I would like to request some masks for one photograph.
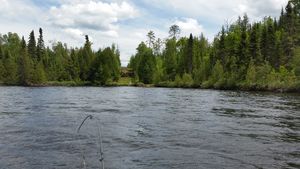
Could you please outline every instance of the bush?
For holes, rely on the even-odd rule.
[[[185,73],[182,78],[182,87],[192,87],[194,83],[192,76],[189,74],[187,74]]]
[[[177,87],[181,87],[183,84],[182,80],[180,76],[181,75],[177,75],[175,76],[174,85]]]

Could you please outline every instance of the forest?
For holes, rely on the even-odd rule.
[[[191,34],[187,37],[178,38],[180,33],[180,28],[176,25],[171,26],[169,32],[169,37],[163,42],[158,38],[156,39],[153,30],[147,34],[148,40],[139,44],[137,49],[137,53],[131,57],[128,67],[134,70],[134,77],[137,82],[154,84],[161,87],[188,87],[203,88],[228,89],[286,91],[299,91],[300,87],[300,4],[299,0],[290,0],[284,9],[282,9],[279,19],[266,17],[261,22],[250,23],[247,15],[240,17],[232,24],[224,25],[221,30],[210,44],[203,34],[198,37]]]
[[[213,41],[209,42],[205,35],[195,36],[191,33],[189,37],[180,37],[180,26],[172,25],[169,30],[169,37],[165,39],[156,38],[154,32],[150,31],[147,35],[147,41],[139,43],[136,54],[132,56],[126,70],[133,72],[129,77],[124,76],[121,72],[120,52],[116,45],[95,51],[91,48],[92,44],[86,34],[84,46],[77,48],[71,48],[61,42],[53,43],[51,47],[46,47],[43,38],[43,31],[40,27],[37,39],[33,30],[27,41],[15,33],[0,35],[0,85],[38,86],[57,85],[94,85],[98,86],[115,85],[124,78],[129,78],[128,85],[141,85],[148,84],[159,87],[173,87],[227,89],[285,91],[300,91],[300,0],[290,0],[281,13],[279,18],[265,17],[262,21],[250,23],[248,16],[239,17],[234,23],[224,25]]]
[[[64,44],[60,42],[53,43],[51,48],[45,46],[43,38],[43,31],[40,27],[39,32],[39,36],[36,42],[34,31],[31,32],[27,44],[24,38],[20,39],[16,33],[9,33],[0,37],[0,82],[5,85],[39,86],[50,85],[52,84],[57,85],[104,85],[112,81],[118,81],[120,77],[120,55],[118,50],[115,45],[94,52],[91,47],[92,43],[89,41],[89,37],[85,35],[85,43],[83,47],[79,48],[68,48],[67,44]]]

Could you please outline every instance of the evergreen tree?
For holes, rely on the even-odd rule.
[[[4,58],[2,49],[2,45],[0,43],[0,82],[1,84],[4,80],[5,74],[5,68],[3,64],[3,58]]]
[[[166,74],[168,79],[170,80],[174,80],[176,75],[177,62],[176,53],[177,53],[176,46],[176,40],[173,38],[168,40],[167,39],[166,46],[164,53],[164,57],[165,61],[164,60]]]
[[[26,86],[32,84],[32,66],[31,61],[28,55],[26,44],[24,37],[22,37],[21,45],[22,45],[21,55],[19,63],[19,79],[20,84]]]
[[[147,39],[148,45],[149,48],[153,48],[155,43],[155,33],[153,31],[149,31],[147,35],[148,41]]]
[[[28,51],[30,57],[32,57],[30,58],[34,60],[34,62],[37,62],[37,53],[36,42],[34,32],[33,30],[30,34],[28,44]]]
[[[172,25],[169,30],[169,37],[172,37],[170,38],[176,39],[177,37],[181,32],[181,31],[178,25]]]
[[[263,60],[261,55],[260,38],[260,24],[258,23],[256,23],[252,26],[251,31],[250,38],[249,51],[252,58],[252,59],[256,61],[256,64],[262,63]]]
[[[37,61],[40,61],[44,59],[45,51],[45,47],[43,37],[43,31],[41,27],[39,30],[39,36],[37,44]]]
[[[248,19],[247,15],[245,15],[242,21],[241,26],[241,37],[239,45],[238,56],[238,64],[241,65],[247,65],[249,62],[250,61],[249,52],[248,34]]]
[[[274,26],[274,22],[270,20],[267,27],[268,36],[267,41],[267,53],[266,60],[270,62],[273,67],[276,67],[278,58],[275,57],[277,56],[275,52],[276,52],[276,36]]]
[[[189,74],[191,74],[193,70],[193,46],[194,48],[193,43],[193,36],[191,33],[188,41],[186,52],[188,53],[186,53],[185,62],[185,72]]]
[[[81,52],[80,53],[81,57],[80,64],[80,76],[82,80],[88,80],[89,72],[89,70],[94,58],[93,53],[91,47],[92,43],[89,40],[89,38],[87,34],[85,37],[85,41],[86,40],[83,48]]]
[[[218,46],[217,50],[218,48],[217,57],[220,61],[221,60],[222,65],[225,65],[226,49],[225,48],[225,37],[226,35],[224,26],[222,26],[221,34],[220,37],[218,45]]]

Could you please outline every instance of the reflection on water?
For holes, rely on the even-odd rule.
[[[40,88],[0,87],[0,168],[23,168],[27,169],[54,168],[82,168],[82,153],[86,158],[88,168],[99,168],[97,137],[97,122],[91,121],[85,126],[80,134],[76,134],[76,129],[84,117],[88,114],[98,117],[101,121],[105,162],[106,167],[111,169],[132,168],[143,168],[147,169],[160,168],[165,169],[174,168],[203,169],[212,168],[300,168],[300,94],[281,94],[203,90],[130,88],[126,87],[114,88],[66,88],[62,87]]]

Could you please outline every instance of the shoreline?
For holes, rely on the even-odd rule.
[[[29,87],[33,88],[52,87],[128,87],[149,88],[158,88],[179,89],[194,89],[205,90],[205,89],[209,90],[230,91],[254,92],[261,92],[282,93],[300,93],[300,89],[285,89],[281,88],[273,89],[262,88],[258,89],[252,88],[241,88],[237,87],[231,88],[215,88],[209,87],[207,88],[199,86],[181,86],[167,85],[163,85],[147,84],[139,83],[121,84],[117,82],[111,83],[112,84],[102,85],[94,84],[90,82],[80,82],[68,81],[65,81],[61,82],[48,82],[41,84],[20,85],[18,84],[8,84],[0,83],[0,87]]]

